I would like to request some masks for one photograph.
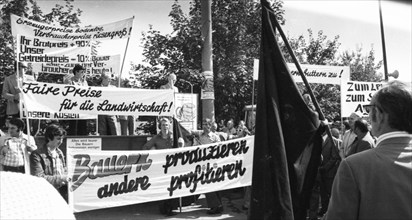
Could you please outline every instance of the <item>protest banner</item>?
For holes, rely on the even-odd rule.
[[[341,85],[341,80],[346,81],[350,79],[350,70],[349,66],[338,66],[316,65],[308,65],[302,64],[301,66],[302,70],[306,77],[309,83],[333,84]],[[287,63],[287,65],[295,82],[303,82],[301,77],[297,69],[295,64],[291,63]]]
[[[125,39],[130,37],[133,23],[133,18],[129,18],[124,20],[107,24],[87,27],[82,27],[72,28],[59,26],[55,26],[35,21],[15,15],[11,14],[11,23],[12,33],[14,37],[17,37],[17,33],[26,36],[31,36],[39,38],[45,38],[65,41],[68,40],[72,41],[75,40],[102,40]]]
[[[175,96],[175,117],[180,124],[186,129],[189,131],[193,130],[197,130],[197,122],[198,116],[197,118],[198,106],[198,95],[196,94],[192,94],[176,93]]]
[[[79,212],[98,209],[142,203],[205,193],[213,191],[247,186],[251,184],[254,144],[254,135],[248,137],[206,145],[161,150],[143,151],[104,151],[86,150],[78,151],[68,149],[67,158],[69,176],[73,178],[69,185],[69,203],[75,212]]]
[[[342,81],[341,88],[341,117],[348,117],[353,112],[359,113],[365,117],[369,114],[365,111],[364,106],[370,104],[371,99],[374,93],[378,91],[383,86],[383,82],[369,82],[347,81]]]
[[[97,115],[101,114],[108,115],[145,115],[172,116],[174,112],[174,103],[173,105],[174,94],[173,90],[161,90],[139,89],[104,87],[89,87],[70,85],[54,84],[35,82],[23,82],[22,96],[28,111],[52,112],[65,113],[74,113],[92,115]]]

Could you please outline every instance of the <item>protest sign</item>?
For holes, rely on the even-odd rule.
[[[91,67],[89,71],[85,74],[92,75],[100,75],[104,73],[110,77],[112,77],[110,78],[119,77],[120,67],[120,55],[118,54],[119,55],[114,55],[96,56],[92,56]]]
[[[349,66],[338,66],[316,65],[311,65],[301,64],[301,68],[306,77],[308,82],[310,83],[333,84],[341,85],[341,80],[349,80],[350,70]],[[295,82],[303,82],[302,78],[299,73],[297,69],[295,64],[291,63],[286,63],[292,75]]]
[[[97,209],[141,203],[180,197],[205,193],[213,191],[247,186],[251,184],[254,146],[254,136],[247,137],[213,144],[172,149],[145,151],[97,151],[91,150],[73,151],[68,148],[67,157],[69,175],[72,179],[69,185],[69,203],[75,212],[79,212]]]
[[[359,113],[365,117],[369,114],[365,111],[364,106],[370,104],[371,99],[374,93],[378,91],[383,86],[383,82],[369,82],[347,81],[342,81],[341,88],[341,117],[348,117],[353,112]]]
[[[50,63],[58,63],[81,62],[81,58],[85,56],[87,57],[90,52],[90,48],[87,44],[80,46],[79,41],[56,41],[46,40],[39,38],[21,35],[18,35],[17,40],[17,53],[18,55],[17,60],[21,62]]]
[[[85,76],[89,77],[100,76],[103,72],[107,75],[112,78],[119,77],[120,67],[120,55],[93,56],[89,56],[92,58],[86,57],[88,62],[82,63],[31,63],[32,69],[34,73],[39,76],[43,74],[62,74],[60,75],[72,74],[72,69],[76,64],[80,64],[86,68]]]
[[[31,36],[39,38],[46,38],[65,41],[68,40],[72,41],[75,40],[102,40],[125,39],[130,37],[133,23],[133,18],[131,18],[107,24],[87,27],[82,27],[72,28],[60,26],[55,26],[35,21],[25,18],[11,14],[11,23],[12,33],[15,38],[19,34],[26,36]]]
[[[35,82],[23,82],[22,96],[28,111],[41,112],[76,113],[80,114],[97,115],[101,114],[108,115],[147,115],[172,116],[174,112],[174,103],[173,105],[174,94],[173,90],[161,90],[139,89],[104,87],[89,87],[70,85],[54,84]]]
[[[197,94],[193,94],[175,93],[175,109],[176,109],[175,113],[175,117],[180,124],[186,129],[189,131],[193,130],[197,130],[197,120],[198,102],[198,98]]]
[[[87,151],[96,151],[100,152],[102,148],[102,138],[92,138],[86,137],[88,138],[67,138],[66,144],[67,150],[68,151],[72,151],[81,150],[82,152]]]

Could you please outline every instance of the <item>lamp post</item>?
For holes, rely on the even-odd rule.
[[[188,81],[181,79],[179,80],[181,81],[189,84],[191,88],[191,94],[193,94],[193,84]]]

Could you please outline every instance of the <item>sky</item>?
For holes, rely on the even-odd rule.
[[[311,28],[315,35],[320,29],[329,39],[333,39],[336,35],[340,36],[339,40],[340,44],[339,52],[347,51],[354,51],[361,46],[365,55],[374,47],[376,60],[383,60],[382,46],[379,19],[379,3],[375,0],[356,1],[352,0],[334,0],[330,1],[322,0],[284,0],[284,6],[286,23],[283,27],[283,31],[292,38],[301,35],[308,36],[307,29]],[[149,30],[149,25],[165,34],[171,33],[169,13],[174,0],[132,0],[122,1],[100,0],[74,0],[73,5],[83,11],[81,18],[81,26],[92,25],[99,25],[118,21],[135,16],[132,35],[128,43],[126,57],[124,63],[123,76],[128,74],[131,62],[136,64],[142,61],[141,32]],[[411,44],[412,38],[411,34],[412,8],[411,4],[397,3],[386,1],[381,1],[383,19],[388,67],[389,73],[399,70],[399,80],[412,82],[412,49]],[[123,57],[127,42],[126,40],[119,40],[103,46],[99,52],[103,55],[110,55],[119,54]],[[57,3],[62,5],[64,1],[37,0],[44,13],[48,11]],[[183,10],[187,14],[190,0],[180,0]],[[384,72],[383,67],[379,72]]]

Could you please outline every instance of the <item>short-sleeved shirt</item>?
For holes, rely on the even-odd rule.
[[[214,143],[220,142],[220,139],[218,135],[212,132],[210,132],[207,134],[203,131],[196,134],[199,138],[199,145],[204,145]]]
[[[0,162],[4,165],[7,166],[15,167],[24,166],[24,152],[23,150],[28,146],[29,142],[29,137],[30,139],[30,144],[36,148],[35,143],[33,137],[23,134],[19,137],[11,137],[5,140],[4,144],[5,145],[1,147],[7,147],[9,148],[6,154],[2,157]]]
[[[171,133],[169,133],[166,139],[162,137],[162,134],[160,133],[156,135],[143,146],[144,151],[145,150],[148,150],[152,148],[153,147],[155,147],[155,149],[168,149],[173,147],[173,134]]]

